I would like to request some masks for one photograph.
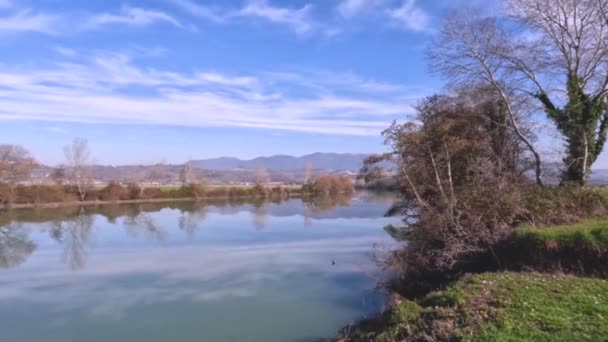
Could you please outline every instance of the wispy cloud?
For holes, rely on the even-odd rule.
[[[226,19],[225,14],[216,9],[211,8],[200,4],[192,0],[169,0],[178,7],[194,16],[201,18],[207,19],[216,22],[222,22]]]
[[[384,2],[383,0],[341,0],[336,7],[338,12],[344,17],[350,18],[357,15],[361,13],[365,10],[371,8],[380,4]]]
[[[56,126],[47,126],[43,129],[54,133],[61,134],[67,134],[68,132],[68,130],[64,128]]]
[[[241,8],[219,7],[210,7],[199,3],[193,0],[168,0],[172,3],[193,16],[217,23],[229,23],[242,22],[242,19],[261,20],[279,25],[285,25],[298,34],[306,34],[319,33],[325,36],[332,36],[339,33],[339,29],[333,27],[328,23],[322,23],[314,18],[313,13],[313,5],[307,3],[301,7],[283,7],[273,4],[268,0],[248,0]]]
[[[21,10],[19,11],[0,18],[0,33],[5,32],[32,32],[48,34],[58,34],[57,26],[61,21],[62,18],[58,15],[50,14],[28,10]]]
[[[307,33],[317,28],[318,24],[312,19],[310,13],[313,5],[307,4],[300,8],[275,7],[269,4],[267,0],[250,0],[249,3],[240,10],[239,15],[247,17],[255,17],[275,23],[282,24],[289,26],[297,33]]]
[[[393,19],[393,21],[403,28],[417,32],[423,32],[429,30],[430,18],[428,13],[416,4],[416,0],[404,0],[400,7],[388,11],[388,15]]]
[[[146,26],[157,23],[166,23],[179,28],[186,28],[182,23],[172,16],[164,12],[160,11],[145,9],[136,7],[124,6],[119,13],[115,14],[111,13],[104,13],[95,15],[89,19],[89,25],[93,27],[101,26],[109,24],[122,24],[132,26]]]
[[[376,135],[392,120],[412,112],[411,106],[420,94],[406,91],[403,87],[349,75],[290,72],[259,72],[247,75],[231,75],[213,71],[183,73],[138,66],[130,55],[117,53],[98,53],[91,56],[60,62],[50,67],[32,69],[28,68],[0,66],[0,120],[33,120],[105,123],[130,123],[193,126],[240,127],[335,134],[358,135]]]
[[[55,51],[59,54],[68,57],[73,57],[77,55],[76,51],[72,49],[60,46],[56,46],[58,47],[55,47]]]

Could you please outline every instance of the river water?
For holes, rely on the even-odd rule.
[[[392,242],[382,228],[398,219],[383,216],[392,203],[393,197],[360,193],[350,199],[324,200],[306,203],[298,199],[274,203],[232,203],[200,204],[187,202],[164,204],[112,205],[83,208],[73,207],[38,210],[16,210],[0,213],[0,328],[2,341],[318,341],[334,336],[340,327],[380,310],[386,297],[376,287],[376,281],[382,274],[371,261],[369,255],[374,248],[389,248]]]

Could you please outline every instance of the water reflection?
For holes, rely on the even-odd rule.
[[[196,234],[199,229],[201,223],[206,219],[207,215],[207,206],[200,203],[193,203],[191,210],[185,210],[180,213],[178,225],[179,229],[185,232],[188,238],[192,239]]]
[[[22,264],[33,252],[36,248],[35,243],[30,240],[26,231],[22,229],[20,224],[14,223],[16,224],[10,224],[0,228],[0,268],[11,268]]]
[[[149,213],[141,211],[126,216],[124,222],[124,227],[130,236],[136,237],[141,236],[160,242],[164,242],[167,237],[167,233],[165,229],[156,223],[153,217]]]
[[[302,341],[303,337],[331,337],[342,324],[377,310],[382,304],[382,296],[370,291],[376,285],[369,273],[379,274],[367,256],[373,244],[386,238],[381,228],[387,224],[382,216],[390,205],[359,194],[352,199],[316,200],[290,200],[282,202],[227,203],[156,203],[13,211],[0,213],[0,267],[5,268],[0,279],[0,320],[3,324],[3,339],[14,341],[43,340],[76,340],[99,341],[117,340],[150,341],[182,340],[187,341]],[[314,225],[315,229],[303,229],[303,223]],[[239,329],[234,329],[234,322],[239,322]]]
[[[50,235],[57,242],[64,246],[63,261],[72,269],[79,269],[85,266],[87,258],[87,245],[91,237],[95,220],[94,216],[85,212],[85,208],[81,207],[77,215],[66,220],[56,220],[51,223]]]
[[[177,226],[189,238],[193,238],[206,218],[210,207],[225,215],[233,215],[243,210],[251,211],[252,224],[258,231],[264,228],[270,216],[289,216],[299,210],[298,206],[272,206],[283,202],[279,200],[269,201],[258,200],[248,203],[242,200],[226,201],[216,202],[186,202],[91,206],[83,207],[68,207],[48,209],[4,211],[0,213],[0,224],[5,224],[0,229],[0,267],[7,268],[17,266],[25,261],[37,246],[29,239],[27,230],[19,229],[22,222],[50,222],[49,236],[64,248],[62,259],[73,270],[82,269],[86,264],[88,252],[88,244],[93,232],[96,216],[104,217],[109,224],[116,224],[120,222],[128,235],[134,237],[144,237],[162,243],[167,239],[167,230],[155,221],[151,214],[164,209],[176,209],[180,211]],[[336,197],[315,197],[302,199],[300,203],[303,207],[302,213],[304,225],[311,226],[314,218],[318,218],[322,213],[331,211],[339,207],[347,207],[352,204],[352,196],[338,196]]]

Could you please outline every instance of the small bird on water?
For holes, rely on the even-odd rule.
[[[332,260],[332,265],[335,265],[336,264],[334,260]]]

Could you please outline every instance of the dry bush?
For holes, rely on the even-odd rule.
[[[510,127],[508,117],[499,99],[491,92],[481,87],[473,97],[470,93],[462,93],[455,97],[439,96],[429,98],[418,107],[419,114],[417,122],[394,124],[384,132],[387,143],[393,147],[393,158],[398,164],[398,176],[404,190],[404,200],[398,208],[404,216],[403,227],[390,229],[394,235],[408,242],[406,247],[391,254],[384,265],[401,274],[411,274],[448,271],[465,268],[476,262],[476,256],[490,252],[495,243],[509,235],[519,223],[529,220],[522,189],[530,185],[524,174],[529,168],[530,162],[525,148]]]
[[[31,203],[35,204],[46,203],[58,203],[77,200],[77,198],[66,192],[63,186],[57,185],[35,185],[31,186],[20,186],[16,187],[15,192],[16,197],[15,202],[18,203]]]
[[[129,199],[129,190],[125,187],[118,183],[112,180],[106,187],[99,191],[98,196],[99,200],[106,201],[113,201],[124,200]]]
[[[312,194],[328,196],[331,195],[333,196],[343,194],[350,194],[354,191],[353,182],[349,177],[323,174],[311,178],[308,183],[304,185],[302,190]]]
[[[525,225],[542,225],[574,222],[584,217],[608,214],[608,200],[596,191],[578,187],[543,187],[532,184],[526,174],[532,164],[526,149],[512,131],[500,100],[482,88],[475,93],[481,96],[474,98],[467,93],[462,93],[455,97],[442,96],[430,98],[419,107],[418,121],[393,125],[383,133],[394,151],[392,158],[398,162],[400,186],[404,189],[403,202],[395,208],[404,216],[403,227],[388,227],[388,231],[396,238],[407,242],[406,246],[379,259],[382,265],[403,276],[398,286],[417,286],[418,280],[422,283],[442,282],[463,272],[474,272],[505,267],[503,257],[497,252],[518,227]]]

